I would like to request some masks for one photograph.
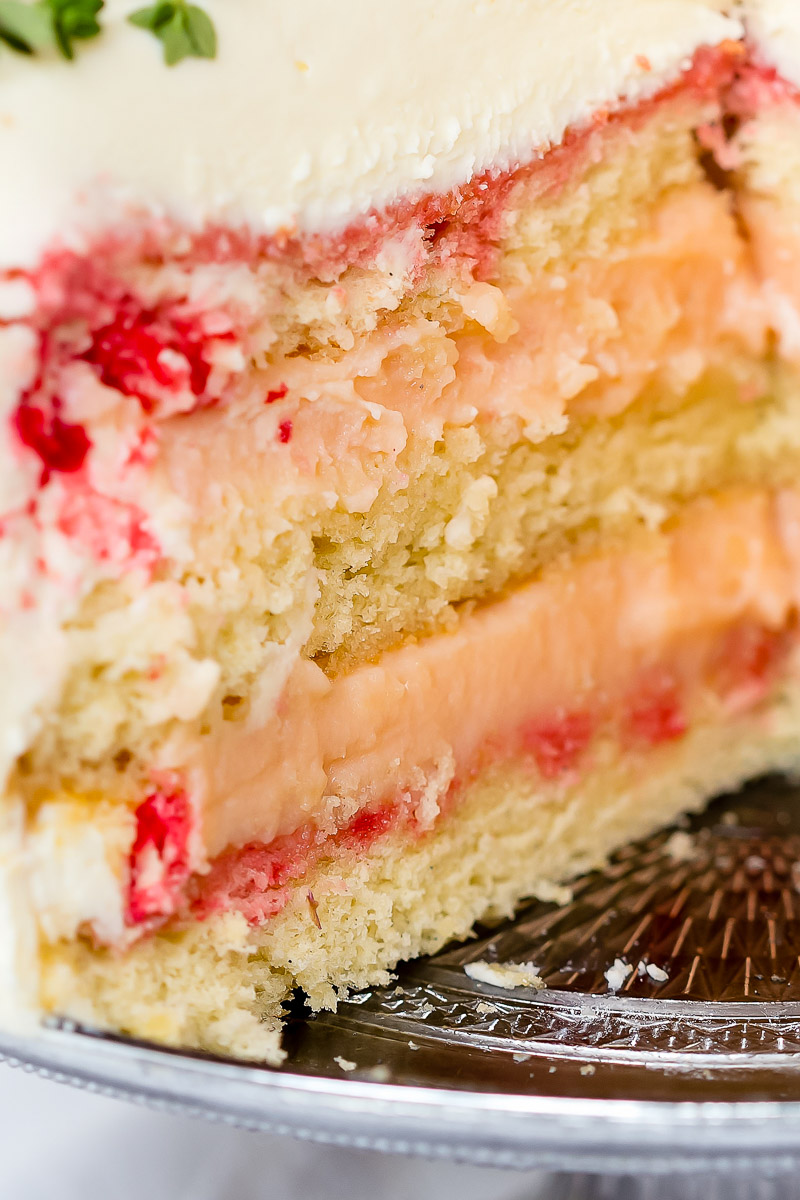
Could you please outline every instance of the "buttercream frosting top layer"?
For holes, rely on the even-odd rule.
[[[758,47],[761,56],[776,67],[782,76],[790,82],[800,85],[800,6],[796,0],[743,0],[749,34]]]
[[[505,167],[526,159],[599,109],[652,94],[679,71],[698,46],[742,36],[739,22],[723,14],[720,0],[439,0],[433,6],[426,0],[205,0],[219,37],[216,60],[189,59],[167,68],[157,39],[126,22],[136,0],[106,0],[101,36],[80,46],[76,62],[3,53],[0,63],[0,266],[28,266],[53,238],[105,224],[130,204],[171,215],[193,227],[210,221],[243,222],[262,233],[286,226],[327,231],[401,196],[448,189],[489,166]]]

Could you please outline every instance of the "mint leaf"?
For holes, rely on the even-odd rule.
[[[89,39],[98,35],[102,30],[96,16],[103,7],[104,0],[40,0],[40,6],[51,14],[56,43],[64,57],[70,60],[74,58],[73,41],[80,39]]]
[[[208,14],[202,8],[192,5],[186,5],[186,14],[187,30],[193,43],[195,56],[213,59],[216,55],[217,45],[215,28]]]
[[[215,58],[217,46],[216,34],[212,21],[204,10],[183,0],[161,0],[154,5],[137,10],[128,16],[129,22],[154,34],[162,42],[165,64],[172,66],[188,57]]]
[[[192,55],[192,44],[185,27],[183,15],[180,10],[176,8],[168,20],[161,25],[158,32],[164,51],[164,60],[167,65],[174,65],[183,59]]]
[[[0,41],[19,53],[30,54],[52,45],[54,41],[54,31],[51,13],[39,4],[24,3],[20,0],[0,0]]]
[[[155,5],[137,10],[130,14],[127,19],[133,25],[156,32],[171,18],[175,7],[171,0],[162,0],[162,2]]]

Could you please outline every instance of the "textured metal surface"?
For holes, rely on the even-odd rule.
[[[289,1062],[280,1071],[161,1050],[62,1028],[27,1042],[3,1042],[6,1056],[73,1082],[233,1122],[328,1141],[508,1165],[597,1170],[671,1171],[737,1165],[777,1171],[800,1164],[800,791],[774,779],[717,802],[706,816],[621,852],[607,869],[580,880],[568,905],[531,904],[513,920],[400,972],[397,985],[355,995],[336,1012],[309,1018],[298,1009],[287,1031]],[[463,967],[475,961],[536,963],[547,988],[504,990],[471,980]],[[606,973],[617,958],[631,968],[618,991],[611,992]]]

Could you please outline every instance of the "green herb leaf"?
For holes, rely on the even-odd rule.
[[[4,43],[17,52],[29,55],[54,44],[54,33],[52,15],[49,10],[38,4],[25,3],[20,0],[0,0],[0,42]]]
[[[186,5],[186,13],[187,27],[194,47],[196,56],[213,59],[216,55],[217,45],[215,28],[208,14],[200,7],[193,5]]]
[[[127,19],[134,25],[152,32],[162,43],[165,63],[172,66],[188,57],[215,58],[217,49],[216,34],[212,21],[204,10],[183,0],[160,0],[156,5],[134,11]]]
[[[156,32],[173,16],[174,4],[169,0],[163,0],[155,5],[137,10],[130,14],[127,19],[132,25]]]
[[[73,41],[93,38],[102,31],[96,16],[103,7],[104,0],[40,0],[39,6],[48,11],[51,16],[56,43],[64,57],[71,60],[74,56]]]

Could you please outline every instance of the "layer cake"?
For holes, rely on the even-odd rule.
[[[558,899],[572,876],[601,863],[612,850],[756,774],[800,765],[800,487],[800,17],[789,0],[510,0],[392,4],[214,0],[135,11],[124,0],[91,1],[72,42],[57,21],[34,37],[19,10],[0,59],[0,456],[0,770],[0,1020],[16,1029],[54,1015],[160,1042],[279,1062],[282,1005],[298,986],[314,1008],[331,1007],[347,989],[384,982],[399,960],[430,952],[529,895]]]

